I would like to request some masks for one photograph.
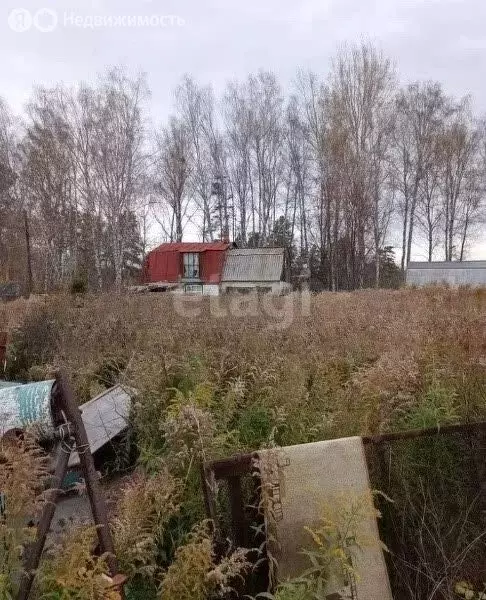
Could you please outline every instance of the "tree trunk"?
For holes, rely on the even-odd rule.
[[[103,279],[99,249],[99,236],[97,235],[95,217],[94,219],[94,215],[91,219],[91,233],[93,249],[93,254],[94,262],[96,277],[96,283],[97,291],[101,292],[103,288]]]
[[[408,203],[406,202],[404,210],[403,226],[402,235],[402,248],[401,267],[402,273],[405,269],[406,256],[407,248],[407,239],[408,217]]]
[[[410,207],[409,225],[408,232],[407,249],[406,264],[407,266],[411,259],[411,249],[413,240],[414,222],[415,218],[416,202],[416,196],[412,200]]]
[[[380,285],[380,256],[378,252],[377,251],[375,258],[375,288],[379,289]]]
[[[27,269],[27,280],[25,293],[25,297],[29,298],[31,293],[33,289],[33,280],[32,261],[31,246],[30,233],[30,229],[28,217],[27,210],[24,210],[25,241],[26,245]]]

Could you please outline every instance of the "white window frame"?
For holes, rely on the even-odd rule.
[[[183,279],[200,279],[200,258],[199,253],[195,252],[196,253],[183,253]]]
[[[196,283],[192,284],[185,284],[184,287],[184,292],[190,294],[195,294],[202,295],[203,293],[203,285],[199,283]]]

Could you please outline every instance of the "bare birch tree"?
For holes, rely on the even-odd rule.
[[[242,246],[286,245],[293,250],[295,271],[308,262],[315,284],[332,290],[349,289],[383,283],[382,267],[390,268],[391,230],[399,231],[403,270],[414,252],[425,247],[429,261],[434,258],[440,245],[447,260],[465,258],[484,222],[483,214],[486,176],[486,130],[478,125],[467,102],[446,97],[439,83],[413,83],[396,92],[396,73],[388,58],[368,43],[340,49],[327,75],[299,71],[293,95],[286,98],[274,73],[262,71],[228,84],[221,98],[214,98],[211,88],[185,76],[175,92],[174,116],[154,135],[147,125],[144,110],[148,92],[143,76],[131,78],[121,69],[111,69],[95,84],[37,90],[28,106],[23,138],[4,105],[0,106],[0,277],[17,276],[16,259],[31,246],[31,268],[39,288],[47,290],[68,284],[79,273],[87,273],[89,285],[97,291],[113,283],[119,289],[123,280],[135,274],[141,254],[147,250],[151,221],[160,222],[164,241],[180,241],[187,230],[206,241],[231,235]]]
[[[235,84],[229,84],[223,100],[223,111],[226,133],[224,140],[227,152],[227,169],[232,185],[234,195],[233,202],[237,206],[238,218],[238,239],[244,247],[247,243],[248,226],[251,221],[252,231],[256,231],[255,216],[253,196],[252,171],[252,148],[251,143],[252,115],[247,97],[242,86]]]
[[[448,261],[455,259],[463,260],[468,234],[476,218],[480,206],[481,194],[479,158],[479,132],[472,119],[466,98],[457,108],[443,129],[439,139],[441,174],[441,187],[443,206],[443,230],[444,258]]]
[[[203,241],[212,240],[216,229],[213,223],[213,186],[218,166],[214,163],[217,158],[218,136],[215,125],[213,95],[210,86],[199,87],[192,78],[185,76],[182,82],[176,89],[177,104],[182,122],[190,139],[191,161],[191,176],[188,184],[192,191],[193,198],[197,205],[202,216],[201,233]]]
[[[286,157],[288,174],[285,185],[285,201],[284,214],[285,220],[291,223],[291,244],[298,230],[300,242],[300,254],[303,260],[307,260],[309,254],[310,234],[311,218],[309,213],[309,198],[312,191],[311,167],[311,149],[308,139],[308,134],[298,99],[294,95],[291,99],[287,109],[287,125],[286,134],[287,148]]]
[[[93,163],[100,191],[103,215],[106,221],[113,260],[114,282],[116,288],[120,289],[122,284],[124,257],[127,247],[129,215],[134,212],[144,196],[147,184],[146,180],[147,158],[145,145],[143,108],[148,92],[144,76],[140,75],[135,78],[129,78],[123,70],[117,68],[108,72],[101,82],[96,103],[94,152]]]
[[[379,260],[380,246],[386,234],[386,227],[389,221],[388,214],[390,210],[388,198],[382,196],[391,128],[390,101],[396,80],[390,61],[369,44],[342,49],[335,60],[330,79],[330,103],[334,122],[339,123],[346,152],[346,172],[342,174],[347,178],[347,188],[345,212],[345,237],[348,249],[347,256],[348,285],[352,287],[362,287],[364,280],[364,269],[371,235],[372,251],[375,257],[377,280],[379,276]]]
[[[430,174],[436,160],[436,140],[444,121],[451,109],[439,83],[428,82],[423,84],[415,83],[409,85],[397,94],[397,123],[395,139],[394,184],[399,196],[402,219],[402,251],[401,266],[403,270],[411,258],[417,209],[424,177],[428,175],[430,184]]]
[[[164,204],[169,207],[171,212],[170,223],[170,241],[182,241],[185,221],[189,207],[188,188],[188,183],[192,165],[190,161],[191,151],[191,140],[186,125],[173,116],[168,125],[157,137],[157,156],[155,164],[155,171],[156,190]]]
[[[80,208],[87,226],[90,251],[88,254],[92,259],[95,275],[95,288],[100,292],[103,286],[103,214],[104,208],[101,181],[97,174],[97,116],[101,110],[100,103],[101,99],[95,89],[82,84],[77,92],[71,96],[70,107],[72,146],[73,159],[76,163],[77,171],[76,182]]]
[[[420,196],[416,217],[418,226],[426,238],[428,262],[431,262],[436,248],[439,243],[439,231],[442,225],[443,215],[443,208],[440,193],[440,176],[441,172],[439,162],[437,146],[439,142],[438,137],[434,143],[434,148],[428,168],[424,172],[421,183]]]
[[[19,175],[21,169],[19,151],[19,123],[12,113],[8,105],[0,97],[0,279],[22,279],[24,274],[23,261],[24,236],[25,232],[24,225],[26,221],[25,209],[20,192],[20,184]],[[29,291],[31,286],[27,280]]]
[[[254,159],[253,164],[253,171],[254,187],[257,191],[257,204],[253,203],[252,211],[258,213],[258,245],[264,245],[269,234],[276,217],[276,209],[279,189],[282,182],[283,164],[282,159],[283,137],[283,99],[281,89],[273,73],[261,71],[256,75],[250,75],[247,84],[249,92],[250,108],[252,119],[251,139]]]
[[[73,162],[70,146],[70,133],[66,110],[66,92],[62,87],[51,89],[39,89],[28,108],[29,121],[22,147],[24,157],[22,175],[26,200],[32,208],[32,217],[42,251],[42,284],[45,291],[63,284],[70,278],[76,267],[77,253],[77,226],[78,208],[75,182],[76,176],[76,166]]]

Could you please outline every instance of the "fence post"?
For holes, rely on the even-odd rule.
[[[107,562],[112,576],[118,575],[118,567],[112,538],[109,526],[106,505],[100,487],[84,424],[70,383],[64,371],[60,370],[56,373],[56,378],[59,389],[59,403],[72,427],[73,435],[76,442],[76,447],[84,477],[92,512],[97,529],[100,546],[103,552],[107,554]]]
[[[62,484],[67,471],[69,459],[74,442],[73,437],[63,441],[59,446],[58,456],[55,471],[52,479],[51,488],[47,493],[46,501],[37,528],[36,541],[26,548],[27,555],[24,564],[24,573],[20,585],[18,595],[18,600],[26,600],[30,593],[35,576],[35,572],[39,565],[48,532],[53,518]]]

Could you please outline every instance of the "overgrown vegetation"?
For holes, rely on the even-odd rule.
[[[277,309],[287,303],[286,320],[261,312],[254,316],[211,316],[209,300],[201,300],[197,317],[183,316],[169,296],[85,296],[82,302],[71,296],[0,306],[0,328],[9,327],[12,339],[7,366],[9,378],[36,379],[57,363],[71,372],[80,403],[119,380],[139,390],[131,413],[139,465],[120,496],[113,523],[115,542],[130,596],[174,600],[187,597],[207,600],[238,584],[238,575],[246,571],[245,554],[234,547],[225,558],[215,556],[200,489],[200,461],[265,447],[282,446],[356,434],[362,435],[486,419],[486,330],[484,326],[486,291],[430,288],[426,290],[371,291],[313,296],[310,316],[302,316],[298,299],[274,299]],[[409,598],[423,598],[431,578],[443,579],[436,598],[454,598],[456,584],[466,580],[477,590],[479,582],[460,570],[467,561],[463,552],[479,552],[480,544],[469,546],[478,535],[471,515],[479,514],[473,499],[478,490],[466,469],[466,451],[445,442],[441,445],[405,447],[391,457],[398,478],[414,482],[394,505],[405,512],[403,543],[414,544],[413,529],[420,521],[429,527],[419,551],[430,561],[421,584]],[[8,559],[13,566],[2,574],[2,586],[12,594],[19,555],[15,553]],[[55,594],[60,579],[54,563],[47,561],[46,594]],[[85,568],[96,577],[89,598],[100,597],[96,586],[106,573],[101,559]],[[439,570],[433,540],[443,539],[442,551],[454,568]],[[281,590],[279,599],[297,600],[302,590]],[[30,491],[29,512],[38,494],[37,488]],[[441,525],[431,532],[431,523],[449,524],[448,534]],[[387,514],[383,517],[384,532],[391,526]],[[30,531],[15,530],[24,542]],[[0,489],[5,490],[6,483],[1,469]],[[432,496],[428,487],[442,481]],[[82,597],[73,592],[65,598]]]
[[[380,513],[373,506],[373,494],[360,496],[337,496],[327,505],[322,507],[320,520],[316,529],[306,528],[309,538],[309,546],[302,553],[308,560],[308,568],[297,578],[278,584],[273,600],[326,600],[331,594],[331,590],[343,600],[358,600],[357,584],[360,578],[356,565],[361,551],[378,543],[363,532],[363,524],[371,518],[380,518]]]
[[[22,572],[23,546],[33,540],[35,529],[29,524],[31,519],[36,515],[42,503],[42,496],[43,486],[47,476],[47,464],[45,455],[36,446],[29,437],[22,441],[15,439],[0,439],[0,600],[9,600],[15,597]]]

